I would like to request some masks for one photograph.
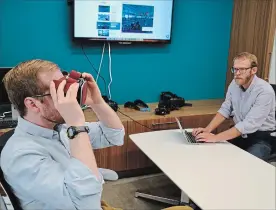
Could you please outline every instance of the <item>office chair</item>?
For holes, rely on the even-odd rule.
[[[4,176],[1,167],[0,168],[0,183],[1,183],[9,198],[14,209],[17,210],[23,210],[20,205],[20,203],[18,199],[14,194],[11,187],[9,185],[4,178]],[[9,138],[13,135],[14,131],[13,129],[5,133],[1,136],[0,137],[0,155],[2,151]]]
[[[270,163],[276,162],[276,135],[271,137],[272,151],[271,155],[267,158],[264,160]],[[272,88],[274,89],[275,95],[276,97],[276,84],[271,84]],[[275,118],[276,116],[276,109],[275,111]],[[276,129],[274,133],[276,134]]]
[[[8,210],[7,205],[6,205],[4,200],[1,194],[0,197],[0,209],[3,210]]]
[[[263,160],[271,164],[276,162],[276,135],[274,136],[271,137],[271,141],[272,151],[270,156]],[[276,134],[276,130],[273,132]],[[276,116],[276,111],[275,114]]]

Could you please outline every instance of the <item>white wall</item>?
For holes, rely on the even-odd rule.
[[[275,34],[274,43],[273,52],[271,58],[270,72],[269,79],[269,83],[274,84],[276,84],[276,32]]]

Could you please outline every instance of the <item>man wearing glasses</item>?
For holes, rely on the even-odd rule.
[[[101,209],[106,204],[101,202],[101,196],[103,188],[103,178],[98,169],[93,150],[99,148],[123,144],[125,132],[119,117],[103,99],[96,83],[91,75],[86,73],[81,74],[87,82],[88,90],[85,104],[89,105],[95,113],[99,121],[89,123],[85,122],[84,114],[77,100],[78,83],[71,84],[65,96],[64,89],[67,80],[62,81],[57,89],[53,81],[64,77],[58,66],[51,62],[43,60],[31,60],[21,63],[7,73],[4,78],[4,84],[10,100],[19,112],[18,124],[13,135],[6,144],[1,153],[1,168],[6,180],[19,200],[23,209]]]
[[[267,82],[256,76],[257,68],[258,64],[256,56],[247,52],[244,52],[239,54],[234,58],[231,70],[234,75],[234,79],[229,86],[224,103],[218,111],[216,115],[206,128],[198,128],[193,130],[193,134],[198,141],[213,142],[228,141],[239,147],[260,158],[264,159],[270,155],[271,151],[270,134],[276,129],[275,114],[275,93],[271,85]],[[214,130],[227,118],[232,117],[235,123],[235,126],[225,131],[215,135],[211,133]]]

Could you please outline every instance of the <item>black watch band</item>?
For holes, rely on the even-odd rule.
[[[71,139],[75,138],[75,136],[82,132],[87,132],[88,134],[89,130],[89,127],[87,126],[72,126],[68,127],[67,131],[67,135],[69,139]]]

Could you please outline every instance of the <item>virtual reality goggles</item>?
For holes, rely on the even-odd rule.
[[[79,72],[73,70],[69,73],[65,72],[63,72],[64,77],[63,77],[58,80],[54,80],[55,85],[56,89],[57,89],[60,83],[64,80],[66,80],[66,84],[64,88],[64,93],[66,94],[70,86],[71,85],[78,82],[79,86],[77,94],[77,100],[81,107],[82,106],[85,104],[85,103],[87,95],[87,83],[83,77],[82,79],[82,74]]]

